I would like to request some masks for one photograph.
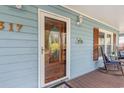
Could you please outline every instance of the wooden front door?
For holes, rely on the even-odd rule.
[[[45,83],[49,83],[50,82],[61,78],[66,76],[66,22],[51,18],[47,17],[45,17],[45,38],[44,36],[45,44]]]
[[[54,83],[67,79],[69,79],[70,75],[70,28],[70,19],[59,15],[42,10],[39,10],[39,17],[38,15],[39,21],[39,49],[39,69],[39,79],[40,81],[39,86],[43,87],[48,86]],[[41,82],[41,86],[40,84]]]

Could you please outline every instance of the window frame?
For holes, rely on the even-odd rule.
[[[107,34],[110,34],[111,36],[111,45],[110,43],[111,47],[111,51],[113,51],[113,38],[114,40],[113,35],[114,33],[103,29],[99,29],[99,34],[101,32],[105,34],[105,54],[107,54],[107,44],[108,46],[107,41]],[[99,56],[100,60],[102,56]],[[99,45],[100,45],[100,44],[99,43]]]

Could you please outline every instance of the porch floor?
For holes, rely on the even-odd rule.
[[[111,71],[107,73],[104,71],[100,70],[96,70],[91,72],[76,78],[71,80],[67,82],[71,87],[76,88],[121,88],[123,87],[124,89],[124,76],[122,76],[121,72],[114,72],[114,73]]]

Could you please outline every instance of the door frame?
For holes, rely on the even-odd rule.
[[[65,17],[57,14],[53,13],[40,9],[38,9],[38,85],[39,89],[41,87],[43,87],[56,83],[65,79],[70,79],[70,47],[71,49],[70,44],[70,18]],[[66,49],[67,47],[66,56],[66,76],[57,80],[55,80],[49,83],[45,84],[45,72],[44,55],[40,52],[42,52],[41,50],[43,46],[44,49],[44,41],[43,43],[44,39],[44,31],[43,33],[44,29],[44,18],[45,16],[56,19],[61,20],[66,22],[67,26],[66,37],[67,35],[66,42]]]

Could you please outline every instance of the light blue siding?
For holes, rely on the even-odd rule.
[[[84,17],[83,22],[80,26],[77,26],[76,23],[78,14],[65,8],[61,6],[25,6],[20,10],[15,8],[15,6],[0,6],[0,21],[4,21],[5,23],[5,29],[2,31],[0,31],[0,87],[38,87],[38,54],[38,8],[40,8],[50,12],[58,14],[63,16],[68,17],[71,19],[71,58],[70,57],[71,62],[70,66],[71,78],[75,78],[76,77],[89,72],[97,68],[98,64],[94,62],[93,61],[93,28],[96,27],[100,28],[117,33],[118,35],[118,31],[110,27],[90,19],[86,17]],[[14,32],[6,32],[8,31],[7,26],[8,23],[16,23],[23,24],[23,26],[21,30],[21,32],[16,32],[16,27],[14,27]],[[76,44],[75,41],[77,37],[82,37],[83,39],[83,44]]]
[[[0,31],[0,87],[39,87],[37,86],[38,78],[38,74],[37,70],[38,66],[38,51],[37,47],[38,43],[38,29],[37,14],[27,10],[19,10],[15,8],[13,7],[15,6],[0,6],[0,21],[4,21],[5,23],[5,27],[3,31]],[[14,32],[7,32],[8,30],[8,23],[18,23],[23,25],[21,32],[16,32],[16,26],[14,26]],[[25,7],[23,8],[28,7],[30,8],[32,6],[24,6]],[[36,13],[37,12],[37,8],[35,8]]]

